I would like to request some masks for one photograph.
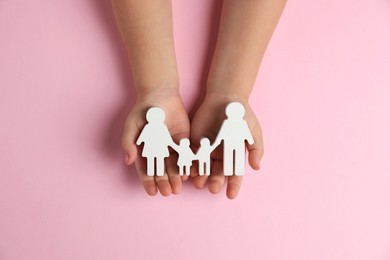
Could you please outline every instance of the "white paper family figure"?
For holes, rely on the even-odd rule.
[[[224,121],[216,138],[214,145],[219,145],[224,140],[223,151],[223,170],[225,176],[230,176],[234,174],[240,176],[244,175],[245,169],[245,140],[250,144],[254,144],[254,141],[247,123],[243,118],[245,114],[245,109],[243,105],[237,102],[232,102],[227,105],[225,112],[227,117]]]
[[[238,176],[244,175],[245,169],[245,144],[246,140],[250,144],[254,143],[249,127],[244,119],[245,109],[243,105],[237,102],[233,102],[227,105],[225,112],[227,117],[224,121],[216,138],[215,142],[211,146],[209,138],[201,138],[200,147],[195,155],[190,147],[190,140],[186,138],[181,139],[179,145],[174,143],[167,127],[164,123],[165,117],[165,113],[161,108],[153,107],[147,111],[146,116],[147,122],[135,144],[139,145],[144,142],[142,156],[147,158],[147,176],[163,176],[165,171],[164,158],[169,156],[168,146],[172,147],[179,154],[177,163],[180,175],[189,175],[193,160],[198,160],[199,164],[199,175],[210,175],[210,156],[213,150],[223,141],[223,170],[225,176],[231,176],[234,174]]]
[[[191,175],[190,174],[190,168],[195,157],[194,153],[193,152],[190,147],[190,141],[188,138],[184,138],[180,140],[180,145],[175,147],[174,148],[179,155],[178,159],[177,164],[179,167],[179,173],[182,177],[184,175],[184,171],[187,176]]]
[[[136,142],[137,146],[144,142],[143,152],[142,150],[142,156],[147,158],[147,176],[154,176],[155,174],[158,176],[163,176],[165,171],[164,158],[169,156],[168,146],[176,146],[172,139],[168,129],[164,123],[165,117],[165,112],[160,108],[156,107],[152,107],[147,111],[146,116],[147,123],[143,129],[139,137]]]
[[[198,172],[200,176],[204,176],[205,172],[208,177],[210,174],[210,158],[211,152],[217,147],[215,146],[210,145],[210,140],[207,138],[202,138],[200,142],[200,146],[198,150],[196,156],[197,161],[198,159],[198,165],[199,167]]]

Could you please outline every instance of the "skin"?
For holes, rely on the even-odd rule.
[[[137,172],[146,192],[150,195],[156,195],[158,189],[163,196],[168,196],[172,193],[176,194],[180,192],[183,180],[187,179],[186,175],[180,178],[176,164],[177,158],[174,153],[166,160],[166,175],[159,177],[150,177],[146,175],[146,159],[141,156],[141,149],[134,144],[146,121],[145,116],[147,109],[154,105],[160,107],[165,111],[166,117],[165,122],[175,143],[179,143],[180,138],[190,138],[190,123],[178,90],[179,82],[173,40],[171,2],[166,0],[157,1],[153,0],[114,0],[112,3],[117,22],[128,53],[128,58],[131,66],[134,83],[137,94],[137,101],[127,117],[122,138],[122,146],[125,156],[125,163],[129,165],[135,163]]]
[[[140,148],[135,145],[135,141],[145,123],[145,112],[151,106],[159,106],[166,111],[166,124],[174,140],[177,144],[181,138],[189,138],[196,151],[202,137],[207,137],[213,142],[225,117],[224,111],[227,104],[233,101],[241,102],[246,110],[245,117],[255,141],[253,145],[247,145],[249,165],[258,171],[263,153],[263,145],[260,125],[248,102],[262,58],[287,0],[223,0],[218,38],[208,77],[206,96],[191,122],[191,126],[178,91],[179,83],[173,39],[171,0],[112,0],[115,16],[127,50],[137,93],[137,101],[126,119],[122,143],[126,163],[130,165],[135,163],[138,174],[148,194],[155,195],[158,189],[163,196],[180,193],[183,179],[187,176],[179,177],[176,163],[177,157],[174,152],[166,161],[166,174],[162,177],[148,177],[145,170],[146,160],[140,156]],[[227,197],[233,199],[238,195],[243,177],[233,176],[226,178],[222,173],[222,150],[219,146],[211,155],[211,176],[199,176],[196,172],[192,172],[195,187],[202,188],[208,184],[208,188],[211,193],[218,193],[227,179]]]

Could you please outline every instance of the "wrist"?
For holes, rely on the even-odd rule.
[[[162,100],[166,98],[179,95],[179,89],[176,87],[154,87],[156,88],[146,89],[141,90],[143,91],[137,92],[137,100],[140,101],[155,100],[157,99]]]
[[[231,71],[231,69],[226,69],[222,67],[217,67],[215,65],[213,70],[211,67],[207,81],[207,92],[214,93],[218,93],[225,96],[229,97],[242,99],[247,100],[249,99],[253,86],[254,82],[251,76],[246,74],[235,72],[237,71]]]
[[[152,106],[159,106],[163,104],[168,101],[176,100],[181,97],[180,96],[179,89],[178,85],[172,84],[168,85],[162,85],[149,88],[143,88],[139,90],[137,88],[137,103]]]
[[[136,84],[137,99],[144,99],[150,97],[162,97],[167,96],[178,95],[179,93],[179,83],[178,79],[172,79],[174,80],[170,80],[163,83],[151,84]]]
[[[212,88],[208,87],[206,93],[206,98],[208,99],[221,100],[227,102],[234,102],[234,101],[242,103],[248,103],[249,96],[250,94],[249,93],[245,93],[241,91],[233,90],[226,88]]]

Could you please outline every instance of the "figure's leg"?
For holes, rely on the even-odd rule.
[[[243,176],[245,171],[245,147],[241,147],[243,148],[236,149],[235,152],[235,175],[239,176]]]
[[[150,176],[154,176],[155,172],[153,171],[155,170],[154,167],[155,169],[154,164],[155,158],[153,157],[147,157],[147,175]]]
[[[179,167],[179,175],[182,176],[183,176],[184,172],[183,174],[183,167],[181,164]]]
[[[164,174],[165,167],[164,166],[164,159],[163,157],[161,158],[157,158],[156,172],[157,176],[163,176]]]
[[[202,176],[204,175],[204,162],[200,160],[197,162],[199,162],[198,165],[199,175]]]
[[[227,176],[232,176],[233,174],[233,149],[229,149],[225,148],[223,162],[224,175]]]
[[[188,165],[185,166],[186,176],[189,176],[190,174],[190,166]]]
[[[210,168],[211,168],[210,164],[210,160],[207,160],[204,164],[204,165],[206,169],[206,175],[209,176],[210,174]]]

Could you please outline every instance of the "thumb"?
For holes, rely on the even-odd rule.
[[[135,143],[139,133],[139,129],[136,125],[131,123],[126,123],[128,124],[125,124],[123,133],[122,138],[122,149],[124,153],[125,158],[125,162],[128,166],[134,163],[137,157],[137,148]]]
[[[248,148],[249,155],[248,156],[249,165],[250,165],[252,169],[257,170],[261,169],[260,168],[260,161],[264,153],[263,142],[261,136],[261,134],[255,134],[254,137],[254,143],[250,145],[247,146]]]

